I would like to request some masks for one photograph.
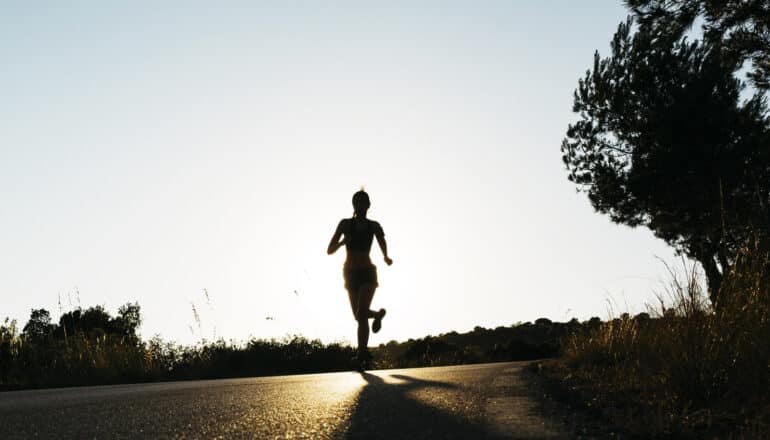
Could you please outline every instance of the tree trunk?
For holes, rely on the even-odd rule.
[[[709,297],[713,306],[718,308],[719,298],[719,293],[721,286],[723,275],[720,271],[717,264],[712,256],[708,256],[704,258],[697,258],[704,270],[707,280]]]

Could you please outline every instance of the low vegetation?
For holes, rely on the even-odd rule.
[[[730,272],[725,277],[715,305],[708,301],[694,269],[683,276],[675,276],[668,293],[670,308],[663,299],[649,320],[644,315],[633,318],[626,316],[574,334],[565,340],[563,354],[558,361],[544,364],[543,372],[556,381],[563,396],[594,410],[606,419],[642,438],[766,438],[770,433],[770,332],[770,249],[767,241],[755,240],[741,249]]]
[[[53,323],[49,311],[42,309],[32,310],[29,320],[20,330],[15,321],[6,320],[0,327],[0,390],[46,387],[153,381],[256,376],[350,370],[354,350],[346,343],[324,343],[297,335],[276,339],[252,339],[245,342],[204,341],[192,346],[184,346],[165,341],[158,337],[143,341],[136,333],[142,321],[139,304],[125,304],[114,317],[102,307],[79,308],[62,314],[57,323]],[[396,368],[447,365],[499,361],[536,359],[555,355],[559,349],[559,340],[587,325],[574,320],[567,323],[555,323],[542,317],[534,323],[525,323],[492,329],[478,327],[467,333],[454,332],[401,342],[392,341],[372,349],[376,368]],[[599,320],[595,318],[590,325],[598,324]]]

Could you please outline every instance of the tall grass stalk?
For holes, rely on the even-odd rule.
[[[632,319],[627,316],[604,323],[596,329],[574,334],[565,342],[560,374],[589,400],[589,404],[600,407],[606,416],[641,436],[664,435],[679,437],[697,437],[714,434],[739,438],[770,435],[770,288],[768,270],[770,266],[770,247],[767,239],[757,238],[746,244],[738,254],[732,268],[725,276],[716,304],[709,303],[696,267],[686,268],[682,275],[670,269],[671,282],[666,292],[658,296],[659,305],[651,310],[652,319]]]

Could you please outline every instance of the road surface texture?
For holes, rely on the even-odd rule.
[[[539,439],[578,438],[580,418],[545,398],[534,376],[525,369],[527,363],[496,363],[478,365],[375,371],[364,373],[349,372],[258,378],[214,380],[0,392],[0,438],[149,438],[370,439]]]

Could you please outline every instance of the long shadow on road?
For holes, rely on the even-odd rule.
[[[380,377],[367,373],[361,373],[367,383],[359,395],[357,403],[347,435],[347,439],[500,439],[501,437],[491,432],[475,419],[479,415],[454,413],[438,406],[462,407],[464,403],[453,401],[462,396],[456,385],[435,381],[423,380],[403,375],[390,375],[399,383],[387,383]],[[424,403],[425,399],[430,400],[434,405]],[[419,401],[415,394],[421,395]]]

